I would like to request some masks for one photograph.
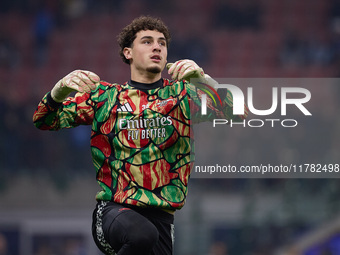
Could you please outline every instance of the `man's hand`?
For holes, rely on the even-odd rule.
[[[181,60],[177,61],[174,63],[168,63],[167,66],[169,75],[171,75],[172,79],[177,80],[188,80],[188,81],[192,78],[204,78],[204,73],[203,69],[198,66],[195,62],[191,60],[185,59],[186,60]]]
[[[208,75],[204,73],[203,69],[197,65],[194,61],[186,59],[185,60],[181,60],[177,61],[174,63],[169,63],[165,66],[168,68],[168,72],[174,80],[187,80],[197,86],[201,86],[201,85],[205,84],[209,85],[214,88],[218,83]],[[194,80],[189,80],[192,79]]]
[[[84,92],[88,93],[96,88],[100,80],[99,76],[94,73],[89,71],[79,70],[75,70],[57,82],[51,91],[51,96],[55,102],[61,102],[65,100],[71,92],[75,91],[80,92]]]

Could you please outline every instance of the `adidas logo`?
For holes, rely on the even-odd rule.
[[[126,104],[122,105],[119,107],[117,109],[118,112],[133,112],[133,110],[129,103],[124,103]]]

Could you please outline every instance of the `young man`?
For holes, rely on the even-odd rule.
[[[170,33],[161,20],[149,17],[139,17],[123,29],[119,36],[120,53],[124,62],[130,65],[131,79],[123,84],[111,84],[100,80],[98,76],[92,72],[79,70],[74,71],[59,81],[50,92],[45,95],[33,116],[34,124],[39,128],[45,130],[56,130],[84,125],[92,125],[91,140],[92,159],[97,172],[97,180],[102,189],[96,196],[98,202],[93,214],[93,237],[99,249],[106,254],[157,254],[173,254],[173,226],[174,212],[184,205],[187,192],[187,186],[192,164],[191,154],[192,138],[191,125],[200,111],[200,98],[203,93],[195,85],[202,87],[202,83],[213,83],[198,65],[190,60],[181,60],[174,63],[168,71],[174,80],[162,79],[161,74],[167,62],[167,52],[170,40]],[[220,110],[212,105],[212,100],[208,101],[208,119],[218,116],[226,118],[242,119],[244,116],[226,116],[232,108],[232,98],[229,92]],[[194,77],[198,79],[195,84],[191,84],[186,80]],[[68,97],[73,90],[79,92],[73,97]],[[205,87],[212,92],[210,85]]]

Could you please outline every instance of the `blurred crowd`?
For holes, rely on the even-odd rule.
[[[340,74],[340,0],[273,1],[269,0],[254,1],[222,0],[173,1],[91,0],[1,0],[0,5],[0,110],[2,114],[0,120],[0,192],[5,192],[13,173],[39,175],[49,172],[55,185],[63,188],[70,179],[70,175],[93,175],[89,143],[90,127],[85,127],[57,132],[39,131],[33,126],[32,115],[40,99],[63,76],[75,69],[88,69],[98,74],[101,78],[110,82],[124,82],[129,79],[129,68],[119,59],[116,37],[121,28],[141,14],[161,17],[169,27],[173,37],[169,52],[169,62],[184,58],[194,59],[211,77],[260,78],[337,78]],[[297,159],[301,162],[309,162],[316,157],[324,161],[335,160],[339,154],[338,138],[339,122],[333,115],[305,121],[309,130],[287,131],[272,144],[275,135],[270,129],[265,135],[255,128],[228,138],[227,146],[219,148],[221,152],[237,148],[256,163],[262,160],[277,162],[283,159],[296,159],[295,154],[307,148],[308,152]],[[229,191],[243,191],[244,182],[236,180],[206,180],[205,184],[224,188],[228,186]],[[321,86],[315,90],[331,96],[326,109],[333,109],[335,116],[338,103],[339,89],[326,91]],[[285,180],[263,180],[260,186],[267,190],[278,184],[284,187]],[[217,244],[212,249],[211,254],[227,254],[227,248]],[[339,194],[338,185],[332,185],[327,195]],[[302,190],[310,185],[310,181],[302,180],[298,182]],[[229,161],[237,165],[243,159],[234,157]],[[260,137],[262,142],[271,146],[263,146],[253,137]],[[322,109],[315,100],[312,109]],[[248,144],[245,149],[239,144]]]
[[[84,148],[88,143],[88,132],[86,128],[57,135],[57,139],[51,134],[45,134],[33,128],[31,118],[36,106],[44,94],[50,90],[57,81],[69,72],[77,68],[89,69],[99,74],[102,79],[112,82],[124,82],[129,79],[129,68],[121,62],[117,53],[116,36],[122,27],[139,14],[147,14],[162,17],[169,26],[173,36],[169,52],[169,61],[174,61],[180,58],[189,58],[194,60],[212,76],[217,78],[232,77],[337,77],[340,47],[340,37],[338,1],[311,1],[308,6],[292,1],[274,4],[270,1],[226,1],[216,1],[199,0],[193,5],[177,1],[173,2],[144,0],[137,3],[130,1],[99,1],[83,0],[61,1],[11,1],[7,0],[0,3],[0,81],[1,85],[0,108],[3,114],[1,120],[1,145],[1,168],[9,172],[11,168],[36,170],[52,166],[48,164],[69,150],[80,154],[90,152]],[[298,18],[300,8],[305,14]],[[289,20],[285,17],[286,13],[292,13]],[[64,143],[72,146],[65,149]],[[37,158],[36,154],[47,156]],[[283,16],[276,16],[280,11]]]

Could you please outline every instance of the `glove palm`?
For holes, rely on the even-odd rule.
[[[100,80],[99,76],[94,73],[89,71],[79,70],[75,70],[57,82],[51,91],[51,96],[56,102],[60,102],[64,101],[71,92],[75,91],[88,93],[96,88]]]

